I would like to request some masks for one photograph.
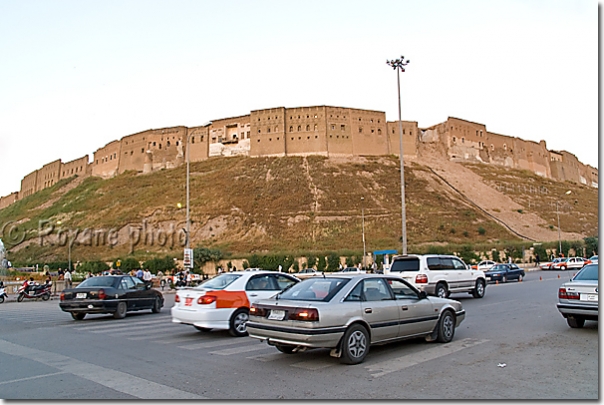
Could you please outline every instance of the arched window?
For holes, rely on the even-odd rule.
[[[314,124],[314,131],[317,131],[318,129],[318,125],[316,124]]]
[[[301,126],[299,125],[297,129],[299,133],[301,130]]]
[[[290,126],[289,128],[289,132],[293,132],[293,126]]]
[[[310,131],[310,125],[307,125],[306,127],[306,131]]]

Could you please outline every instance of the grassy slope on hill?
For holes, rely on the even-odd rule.
[[[367,251],[401,248],[400,168],[396,157],[384,157],[337,160],[314,156],[307,157],[265,158],[236,157],[211,159],[191,164],[191,192],[192,246],[216,247],[240,257],[252,253],[274,252],[363,251],[361,211],[364,206]],[[23,262],[62,260],[67,258],[67,246],[40,246],[38,235],[39,221],[61,222],[66,229],[119,229],[129,224],[140,225],[144,221],[165,228],[171,224],[177,231],[185,226],[185,208],[178,208],[177,203],[185,204],[185,166],[144,175],[128,172],[107,180],[88,178],[65,193],[65,189],[73,179],[67,179],[50,188],[28,197],[0,211],[0,224],[19,220],[19,232],[26,232],[25,242],[15,246],[5,234],[3,238],[13,260]],[[504,228],[448,190],[426,167],[411,162],[405,169],[407,227],[409,248],[430,243],[493,243],[519,240]],[[589,235],[597,233],[597,190],[572,185],[581,196],[568,212],[561,210],[562,227]],[[502,182],[544,184],[555,193],[570,185],[548,181],[530,174],[484,165],[472,169],[499,188]],[[111,259],[129,254],[130,246],[125,240],[114,246],[91,246],[75,245],[72,250],[72,260]],[[178,244],[161,246],[157,243],[137,246],[134,253],[137,258],[145,259],[156,254],[182,257],[182,247]],[[545,211],[549,199],[535,193],[530,209]],[[516,188],[513,198],[528,208],[525,194]]]

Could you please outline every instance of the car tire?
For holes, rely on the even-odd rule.
[[[523,280],[523,276],[521,273],[518,278],[518,282],[522,282]]]
[[[297,346],[289,345],[284,345],[276,344],[275,347],[281,352],[287,354],[293,354],[296,347]]]
[[[248,334],[246,327],[246,324],[249,319],[249,311],[243,308],[239,308],[241,309],[236,310],[231,317],[229,324],[230,324],[229,332],[232,336],[239,337],[247,336]]]
[[[438,283],[435,289],[435,295],[438,297],[443,298],[447,298],[450,294],[445,284],[443,283]]]
[[[86,315],[86,313],[83,313],[71,312],[71,315],[74,320],[80,321],[84,319]]]
[[[117,306],[116,310],[113,315],[114,318],[117,319],[121,319],[125,318],[127,310],[127,306],[126,302],[119,302]]]
[[[47,301],[49,300],[51,296],[50,293],[45,293],[47,294],[42,295],[42,297],[41,297],[43,301]]]
[[[159,297],[156,297],[153,304],[152,309],[151,307],[152,313],[157,313],[161,312],[162,305]]]
[[[475,288],[473,289],[472,294],[474,298],[483,298],[485,294],[486,288],[484,280],[480,279],[479,278],[476,282]]]
[[[568,316],[567,318],[567,322],[570,327],[573,328],[581,328],[584,326],[585,320],[585,319],[580,317]]]
[[[4,302],[5,300],[4,296],[0,296],[0,304]]]
[[[364,359],[369,349],[369,334],[366,329],[366,328],[359,324],[352,324],[347,330],[342,339],[341,346],[341,355],[340,359],[342,363],[351,365],[361,363]]]
[[[193,325],[195,329],[196,329],[201,332],[208,332],[212,330],[212,328],[201,327],[199,326]]]
[[[507,277],[508,276],[504,275],[502,277],[502,283],[507,283]]]
[[[24,294],[22,292],[17,298],[17,302],[22,302],[24,298]]]
[[[447,310],[442,313],[438,325],[438,331],[437,338],[438,342],[444,343],[448,343],[453,339],[455,331],[455,317],[451,311]]]
[[[560,270],[566,270],[566,266],[560,266]]]

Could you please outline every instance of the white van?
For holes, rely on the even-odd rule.
[[[428,294],[440,297],[448,297],[452,293],[464,292],[469,293],[476,298],[483,298],[486,288],[486,279],[483,271],[473,269],[464,263],[459,257],[452,255],[443,255],[429,254],[427,255],[403,255],[394,257],[389,270],[389,274],[400,274],[400,276]]]

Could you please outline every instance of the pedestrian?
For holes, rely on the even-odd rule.
[[[538,267],[540,263],[540,258],[538,253],[536,254],[535,255],[535,263],[536,267]]]
[[[142,280],[144,275],[144,273],[142,269],[143,268],[139,268],[136,273],[136,277]]]
[[[70,269],[66,269],[64,273],[65,288],[72,288],[72,279],[71,272],[68,270]]]
[[[510,263],[511,265],[512,261],[512,257],[510,256],[508,256],[508,263]]]
[[[278,267],[278,272],[282,272],[282,266],[280,263]]]
[[[58,280],[63,280],[64,278],[64,271],[59,266],[58,271]]]
[[[145,284],[151,284],[152,282],[152,275],[148,268],[146,268],[143,273],[143,280]]]

